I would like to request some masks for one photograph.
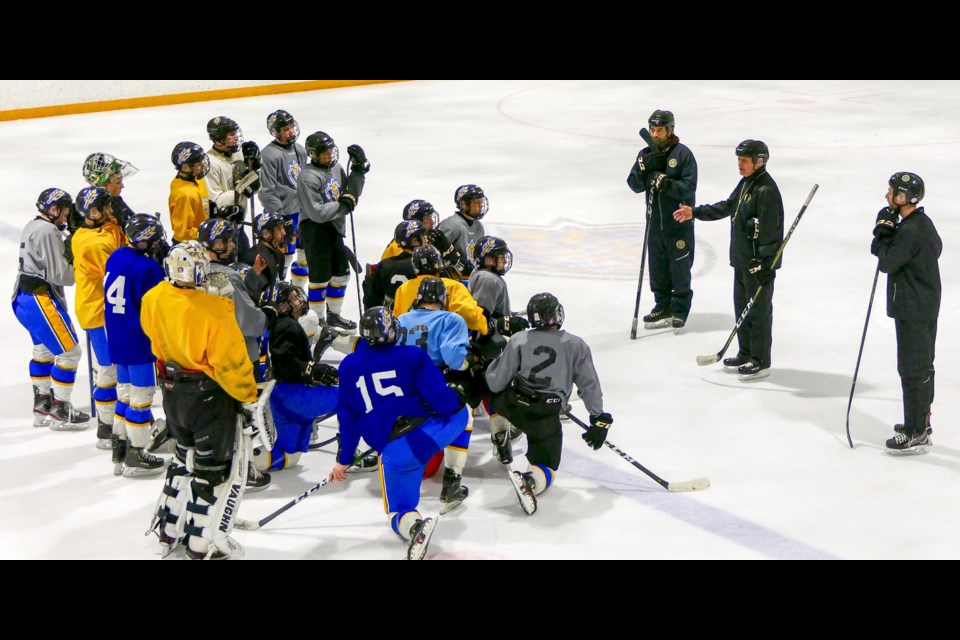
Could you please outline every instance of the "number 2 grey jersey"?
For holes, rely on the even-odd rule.
[[[504,352],[491,363],[486,373],[486,379],[491,391],[498,392],[507,388],[514,375],[518,374],[533,388],[561,395],[566,403],[570,396],[574,382],[590,415],[603,413],[602,392],[589,347],[582,338],[562,330],[532,329],[512,336]]]

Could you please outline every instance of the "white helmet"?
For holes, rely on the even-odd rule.
[[[173,247],[164,261],[164,267],[167,278],[172,282],[179,283],[191,287],[200,287],[209,270],[210,260],[206,249],[197,240],[190,240],[178,244]]]

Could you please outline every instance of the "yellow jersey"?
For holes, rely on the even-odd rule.
[[[170,188],[170,194],[168,202],[174,239],[178,242],[197,239],[198,228],[209,216],[209,198],[205,180],[201,178],[194,182],[175,177],[171,183]]]
[[[104,288],[105,268],[108,257],[117,249],[127,245],[126,235],[112,219],[97,228],[81,227],[75,231],[72,240],[76,286],[75,301],[76,315],[82,329],[92,329],[104,326]]]
[[[395,256],[400,255],[403,251],[396,242],[394,239],[385,249],[381,257],[381,261],[382,261]]]
[[[461,316],[466,322],[469,329],[478,331],[482,335],[487,335],[488,323],[482,309],[463,284],[458,281],[446,278],[441,278],[447,288],[448,306],[447,310]],[[422,275],[403,283],[395,292],[393,309],[394,315],[398,316],[408,311],[417,297],[420,282],[426,278],[433,278],[437,276]]]
[[[241,402],[248,403],[257,401],[256,381],[244,339],[235,316],[235,306],[232,300],[197,289],[176,287],[168,281],[163,281],[144,295],[141,311],[141,323],[144,331],[151,340],[153,353],[161,361],[175,363],[184,369],[203,372],[217,382],[224,391]]]

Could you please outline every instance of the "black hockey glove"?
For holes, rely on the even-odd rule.
[[[521,315],[511,315],[509,318],[509,328],[511,335],[529,329],[529,320]]]
[[[637,164],[640,170],[644,172],[658,171],[663,171],[666,166],[666,154],[661,151],[649,151],[638,155]]]
[[[772,258],[754,258],[750,263],[749,268],[749,272],[755,276],[760,285],[766,285],[773,281],[775,277],[775,273],[772,268]]]
[[[448,388],[456,394],[462,407],[466,404],[466,392],[465,388],[463,384],[459,382],[454,382],[452,381],[447,383]]]
[[[165,240],[161,239],[154,244],[150,252],[153,259],[162,266],[165,259],[169,253],[171,248],[170,244]]]
[[[275,307],[273,303],[268,302],[263,304],[260,308],[263,311],[267,318],[267,323],[269,329],[277,319],[279,315],[278,309]]]
[[[880,240],[887,240],[893,237],[896,232],[896,227],[899,216],[897,212],[890,207],[879,210],[874,231],[874,237]]]
[[[217,209],[217,216],[226,220],[234,224],[242,223],[244,216],[244,212],[242,208],[237,205],[231,205]]]
[[[338,372],[336,368],[328,364],[317,362],[309,362],[304,373],[312,384],[317,384],[325,386],[339,386],[339,381]]]
[[[430,244],[436,247],[445,258],[447,252],[452,246],[444,233],[438,229],[434,228],[428,230],[427,234]]]
[[[71,232],[67,237],[64,242],[64,256],[67,261],[72,267],[74,262],[74,256],[72,247],[73,233]]]
[[[260,150],[257,144],[252,141],[247,141],[240,146],[245,164],[254,170],[259,170],[262,165],[262,159]]]
[[[357,200],[352,194],[346,193],[339,198],[339,202],[342,206],[346,208],[348,213],[352,213],[357,205]]]
[[[366,174],[370,169],[370,164],[367,159],[364,150],[358,145],[350,145],[347,149],[348,155],[351,161],[351,171],[358,171],[363,174]]]
[[[582,436],[583,440],[591,447],[595,450],[599,449],[605,441],[610,427],[612,425],[613,419],[609,413],[601,413],[590,418],[591,425]]]
[[[242,195],[247,198],[252,197],[255,193],[259,191],[261,187],[261,180],[257,179],[241,191]]]
[[[663,173],[658,171],[648,174],[647,179],[647,189],[653,191],[659,191],[665,189],[670,179]]]

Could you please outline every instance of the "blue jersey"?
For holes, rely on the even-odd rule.
[[[439,310],[414,309],[398,317],[401,328],[398,344],[418,346],[425,349],[433,363],[439,367],[445,366],[455,370],[461,370],[464,366],[469,340],[468,330],[465,320],[455,313]]]
[[[111,363],[119,364],[141,364],[155,362],[155,357],[151,350],[151,341],[143,331],[140,320],[141,304],[144,295],[164,279],[163,270],[156,261],[141,254],[129,247],[121,247],[113,252],[106,262],[104,283],[105,301],[105,324]]]
[[[351,464],[361,436],[375,450],[382,452],[389,441],[394,423],[399,416],[419,417],[448,416],[457,412],[463,406],[456,394],[446,386],[443,376],[424,350],[413,346],[387,345],[372,347],[360,339],[354,352],[343,359],[339,367],[340,384],[338,398],[338,415],[342,448],[339,464]]]

